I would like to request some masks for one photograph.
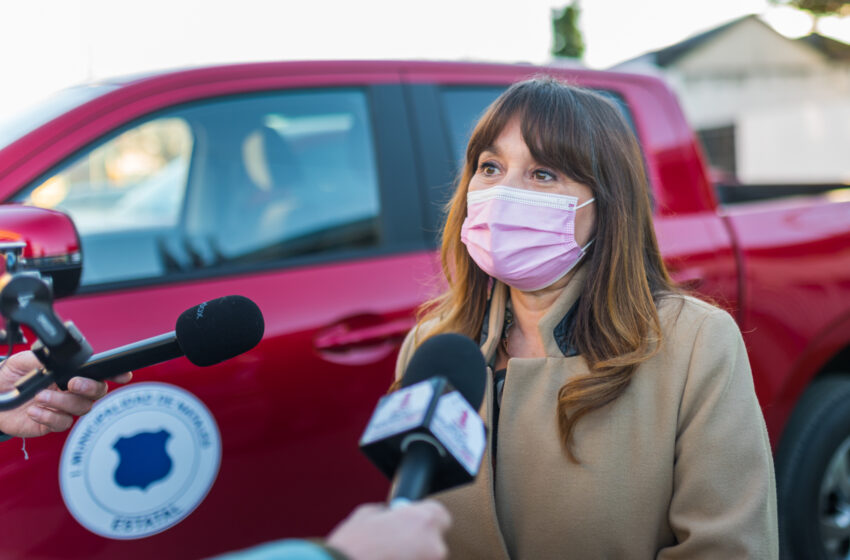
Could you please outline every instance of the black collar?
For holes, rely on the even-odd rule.
[[[553,336],[560,350],[565,357],[570,357],[577,356],[579,353],[574,344],[573,336],[578,307],[580,300],[580,295],[579,297],[556,326],[553,331]],[[483,346],[488,337],[490,308],[490,300],[488,299],[485,315],[483,321],[479,345]],[[503,324],[503,331],[507,327]]]

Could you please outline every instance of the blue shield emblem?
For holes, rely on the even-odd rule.
[[[155,482],[165,479],[171,471],[173,463],[165,448],[166,443],[171,436],[169,432],[163,429],[157,432],[142,432],[132,436],[119,438],[113,446],[119,457],[119,463],[114,473],[114,479],[117,485],[126,488],[136,487],[144,491]]]

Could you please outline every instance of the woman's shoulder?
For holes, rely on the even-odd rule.
[[[407,334],[405,339],[405,343],[410,345],[416,347],[429,337],[439,324],[439,319],[433,317],[428,319],[418,321],[410,330]]]
[[[660,297],[657,305],[663,334],[665,338],[674,340],[695,339],[698,335],[711,337],[716,336],[726,338],[730,336],[740,337],[740,332],[734,319],[726,310],[702,299],[686,294],[676,293]]]
[[[401,378],[416,348],[433,332],[439,323],[438,318],[433,318],[418,322],[413,326],[407,334],[401,345],[396,363],[395,378],[397,381]]]
[[[659,378],[665,379],[664,386],[684,400],[690,395],[709,394],[735,383],[752,383],[749,367],[746,357],[746,348],[739,328],[733,317],[726,310],[693,296],[681,294],[676,294],[664,298],[657,303],[662,326],[662,339],[658,353],[652,359],[651,371],[664,373]]]

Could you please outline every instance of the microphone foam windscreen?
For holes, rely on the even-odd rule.
[[[454,333],[446,333],[429,338],[415,351],[401,381],[401,386],[406,387],[435,376],[440,376],[447,379],[475,409],[479,408],[483,399],[486,381],[486,365],[485,360],[478,346],[468,337]]]
[[[177,341],[181,349],[189,360],[197,366],[210,366],[239,355],[255,347],[261,341],[264,331],[264,322],[262,314],[258,306],[248,298],[237,295],[231,295],[202,303],[185,311],[178,317],[175,330]]]

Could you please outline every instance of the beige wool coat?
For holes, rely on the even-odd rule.
[[[612,403],[583,417],[575,427],[575,449],[582,464],[571,463],[560,442],[556,411],[557,392],[567,380],[589,372],[582,356],[564,357],[552,332],[579,296],[585,273],[580,269],[539,324],[547,357],[509,360],[498,422],[497,455],[494,468],[492,458],[492,432],[488,430],[488,448],[476,482],[434,496],[450,509],[454,522],[448,536],[450,558],[466,560],[629,559],[773,559],[778,557],[775,481],[769,441],[740,331],[730,314],[690,296],[671,296],[659,304],[664,340],[659,353],[639,366],[626,392]],[[507,287],[497,281],[491,300],[487,336],[481,348],[491,364],[504,322]],[[395,375],[400,378],[416,347],[427,334],[427,323],[408,333],[400,354]],[[488,368],[487,388],[480,413],[487,426],[491,427],[494,394],[492,371]]]

